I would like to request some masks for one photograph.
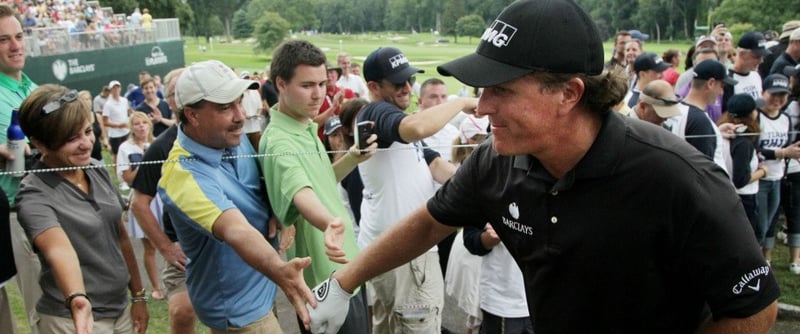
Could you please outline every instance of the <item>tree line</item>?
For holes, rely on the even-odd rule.
[[[483,30],[479,28],[494,19],[499,12],[514,0],[249,0],[100,0],[101,6],[111,6],[118,12],[131,13],[135,7],[149,8],[154,17],[179,17],[184,35],[201,37],[224,36],[228,39],[254,37],[258,41],[257,49],[268,50],[291,31],[313,30],[322,33],[353,34],[384,31],[407,32],[438,32],[443,36],[479,37]],[[650,35],[651,39],[668,40],[690,40],[705,32],[706,27],[722,21],[734,31],[757,30],[780,30],[781,24],[792,19],[800,19],[800,1],[794,0],[576,0],[594,19],[605,39],[611,38],[616,31],[636,29]]]

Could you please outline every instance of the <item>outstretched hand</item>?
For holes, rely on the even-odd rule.
[[[349,301],[351,294],[343,290],[336,279],[332,277],[321,283],[312,290],[313,294],[316,299],[317,305],[307,305],[308,312],[311,318],[310,329],[312,333],[336,334],[345,321],[349,310]]]
[[[326,254],[330,260],[336,263],[346,264],[348,261],[345,256],[346,254],[342,247],[345,239],[345,225],[341,218],[336,217],[331,223],[329,223],[324,233],[325,248]]]
[[[305,257],[303,258],[295,258],[285,263],[277,270],[277,274],[274,280],[282,290],[290,302],[294,307],[297,315],[303,323],[306,330],[309,330],[311,321],[306,305],[308,304],[312,307],[317,307],[317,303],[310,289],[305,283],[303,275],[303,270],[311,264],[311,257]]]

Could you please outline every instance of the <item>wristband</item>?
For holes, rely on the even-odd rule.
[[[88,300],[87,301],[91,302],[91,301],[86,293],[83,293],[79,292],[77,293],[73,293],[69,295],[69,296],[65,298],[64,303],[65,307],[69,310],[71,310],[71,303],[75,298],[79,297],[83,297]]]
[[[140,297],[133,297],[130,299],[131,303],[135,303],[142,302],[146,303],[149,299],[148,297],[142,296]]]

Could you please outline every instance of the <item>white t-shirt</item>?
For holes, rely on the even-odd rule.
[[[369,92],[365,81],[361,77],[354,75],[350,74],[350,75],[343,74],[336,83],[337,87],[350,89],[360,97],[369,100]]]
[[[142,148],[134,144],[130,140],[126,140],[120,144],[118,151],[117,157],[117,161],[118,167],[116,168],[116,172],[118,179],[120,183],[124,183],[122,176],[124,171],[132,169],[134,167],[128,165],[132,160],[137,162],[142,160],[144,152]]]
[[[792,131],[795,131],[794,128],[795,125],[799,124],[800,120],[800,104],[796,101],[791,101],[787,107],[784,112],[789,116],[791,123],[793,127]],[[800,172],[800,162],[796,159],[790,159],[789,166],[788,164],[787,174],[797,173]],[[790,134],[790,142],[796,141],[798,137],[798,133]]]
[[[739,94],[744,93],[749,95],[755,99],[761,98],[762,94],[762,79],[757,71],[751,71],[748,75],[744,76],[732,71],[730,71],[732,74],[732,78],[739,82],[734,86],[734,94]]]
[[[440,154],[441,158],[447,161],[451,161],[452,153],[452,146],[455,139],[459,137],[459,132],[458,128],[448,123],[447,123],[441,130],[429,137],[423,140],[427,146]]]
[[[262,107],[260,95],[258,90],[246,90],[243,95],[242,102],[242,106],[245,110],[246,118],[243,131],[246,133],[260,132],[262,131],[259,111]]]
[[[383,232],[387,230],[407,215],[425,204],[434,194],[434,182],[428,165],[423,155],[421,142],[406,144],[394,141],[387,151],[376,152],[374,156],[368,160],[359,164],[359,170],[364,186],[361,210],[361,224],[358,239],[358,244],[361,249],[365,248]],[[435,247],[430,251],[436,251]]]
[[[762,112],[759,112],[759,125],[761,130],[758,141],[756,144],[758,149],[763,149],[776,150],[785,146],[789,141],[789,136],[790,120],[789,116],[781,112],[774,119],[769,117]],[[769,159],[763,161],[769,172],[763,179],[773,181],[779,180],[783,177],[786,166],[784,159]]]
[[[110,122],[128,124],[129,120],[128,109],[129,109],[128,100],[121,97],[117,100],[110,96],[107,100],[103,108],[103,116],[108,118]],[[117,138],[127,136],[129,133],[129,128],[120,128],[108,127],[106,128],[109,138]]]
[[[505,318],[520,318],[529,316],[523,276],[519,267],[503,243],[500,243],[484,256],[481,269],[480,290],[480,308],[493,314]]]

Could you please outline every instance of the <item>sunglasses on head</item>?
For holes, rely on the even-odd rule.
[[[61,109],[66,104],[74,101],[78,98],[79,92],[73,89],[64,93],[55,100],[49,102],[43,106],[41,113],[44,117],[56,111]]]

